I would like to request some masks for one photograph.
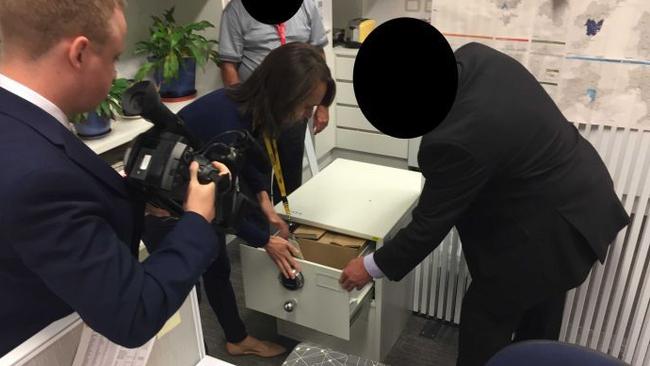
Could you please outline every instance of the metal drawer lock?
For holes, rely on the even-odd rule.
[[[291,300],[286,301],[283,306],[283,309],[287,312],[293,312],[293,311],[297,306],[297,302],[295,299],[291,299]]]
[[[283,287],[284,287],[289,290],[294,291],[299,289],[303,287],[304,283],[304,277],[301,272],[296,273],[294,269],[295,278],[291,279],[292,278],[286,278],[281,272],[279,275],[279,279]]]

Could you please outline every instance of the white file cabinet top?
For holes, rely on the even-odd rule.
[[[292,215],[292,221],[316,226],[333,231],[377,241],[383,239],[418,199],[421,188],[421,173],[344,159],[337,159],[295,191],[288,197]],[[278,204],[274,209],[286,219],[282,204]]]

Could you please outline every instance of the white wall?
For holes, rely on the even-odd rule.
[[[128,2],[126,13],[128,28],[125,50],[118,65],[118,77],[133,77],[142,61],[142,57],[133,55],[134,48],[137,41],[148,39],[148,28],[152,22],[150,16],[155,15],[161,16],[164,10],[176,4],[175,17],[179,23],[186,23],[191,21],[206,20],[214,24],[216,28],[208,28],[203,34],[209,39],[218,39],[218,29],[220,22],[222,10],[221,0],[195,0],[182,2],[175,0],[139,0]],[[218,70],[214,63],[209,63],[204,70],[197,70],[196,85],[200,95],[223,86]]]
[[[343,29],[347,28],[348,23],[351,19],[361,17],[362,15],[362,0],[332,0],[332,23],[334,28],[338,28]]]
[[[399,17],[411,17],[430,21],[432,0],[333,0],[333,24],[335,28],[346,28],[350,19],[361,17],[371,18],[375,20],[380,24],[388,20]]]
[[[378,25],[388,20],[399,17],[408,17],[421,19],[430,22],[431,14],[432,0],[363,0],[363,16],[369,18],[375,19]]]

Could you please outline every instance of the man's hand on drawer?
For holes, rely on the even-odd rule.
[[[349,262],[344,269],[339,280],[340,284],[345,290],[350,291],[354,289],[360,289],[368,283],[372,278],[365,268],[363,261],[363,257],[357,257]]]
[[[294,255],[299,255],[298,250],[290,243],[285,239],[279,236],[271,236],[268,243],[264,247],[267,253],[275,263],[285,278],[295,278],[296,274],[301,271],[299,263],[295,260]]]

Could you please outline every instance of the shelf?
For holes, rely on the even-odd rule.
[[[81,140],[97,154],[101,154],[112,149],[130,142],[138,135],[150,129],[153,125],[149,122],[141,118],[135,119],[124,119],[119,117],[111,124],[112,131],[106,136],[98,139],[90,140]],[[168,103],[164,104],[173,112],[176,113],[181,109],[196,99],[193,100],[175,103]]]
[[[101,154],[114,148],[129,142],[139,134],[146,131],[153,125],[144,119],[130,120],[118,120],[113,121],[111,128],[113,130],[105,137],[93,140],[81,140],[97,154]]]
[[[337,46],[333,48],[335,55],[342,56],[352,57],[356,57],[357,53],[358,53],[358,49],[351,48],[347,48],[342,46]]]

